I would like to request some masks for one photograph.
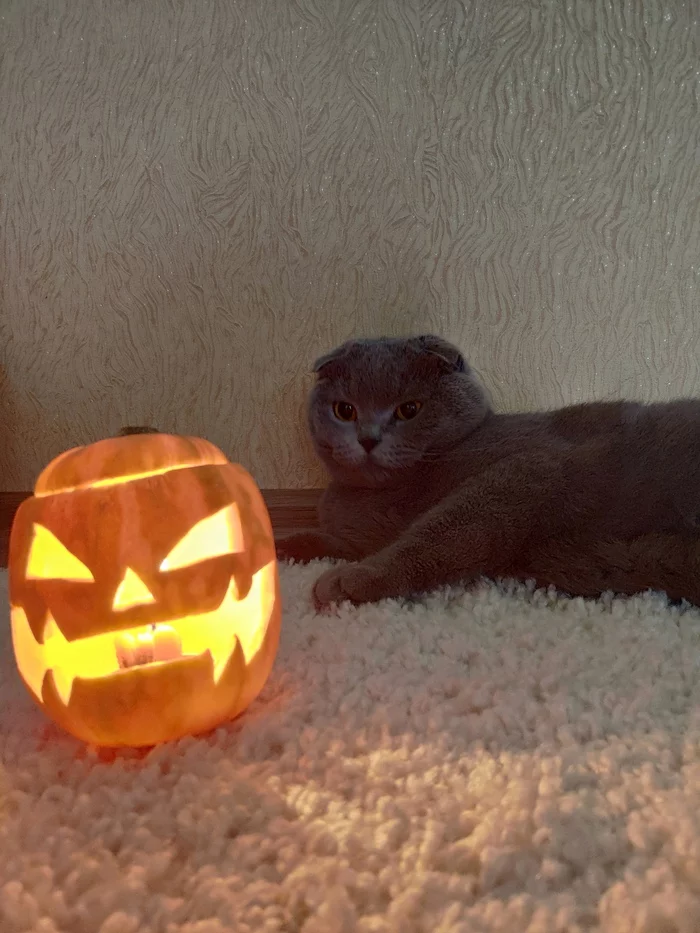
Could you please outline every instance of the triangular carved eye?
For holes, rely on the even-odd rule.
[[[121,611],[136,606],[154,602],[155,598],[144,583],[131,568],[127,567],[125,574],[116,591],[112,608],[116,611]]]
[[[55,535],[46,528],[38,524],[33,525],[33,536],[27,565],[26,576],[27,580],[62,580],[74,582],[94,582],[94,578],[90,570],[74,555],[67,548]]]
[[[163,571],[170,571],[193,565],[215,557],[244,552],[244,541],[239,512],[236,505],[232,504],[196,524],[175,546],[162,562],[159,569]]]

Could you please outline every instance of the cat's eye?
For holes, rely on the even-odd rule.
[[[351,422],[357,420],[357,409],[350,403],[341,401],[333,403],[333,413],[338,420],[345,422]]]
[[[407,421],[413,419],[418,413],[422,407],[422,403],[418,401],[407,401],[398,406],[395,411],[395,417],[401,421]]]

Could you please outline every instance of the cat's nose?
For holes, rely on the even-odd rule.
[[[380,438],[373,436],[365,436],[360,438],[359,439],[359,443],[368,454],[380,443]]]

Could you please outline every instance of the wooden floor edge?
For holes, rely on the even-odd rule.
[[[276,539],[298,530],[315,527],[317,523],[317,507],[322,489],[273,489],[261,490],[268,508]],[[7,567],[7,552],[10,530],[14,516],[19,506],[32,493],[8,491],[0,493],[0,567]]]

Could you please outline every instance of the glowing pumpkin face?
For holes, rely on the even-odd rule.
[[[277,653],[280,622],[279,587],[273,535],[265,503],[251,476],[205,440],[158,434],[112,438],[64,453],[42,472],[33,496],[20,505],[11,531],[9,569],[12,636],[18,670],[32,696],[61,726],[78,737],[98,745],[150,745],[210,729],[242,712],[262,689]]]

